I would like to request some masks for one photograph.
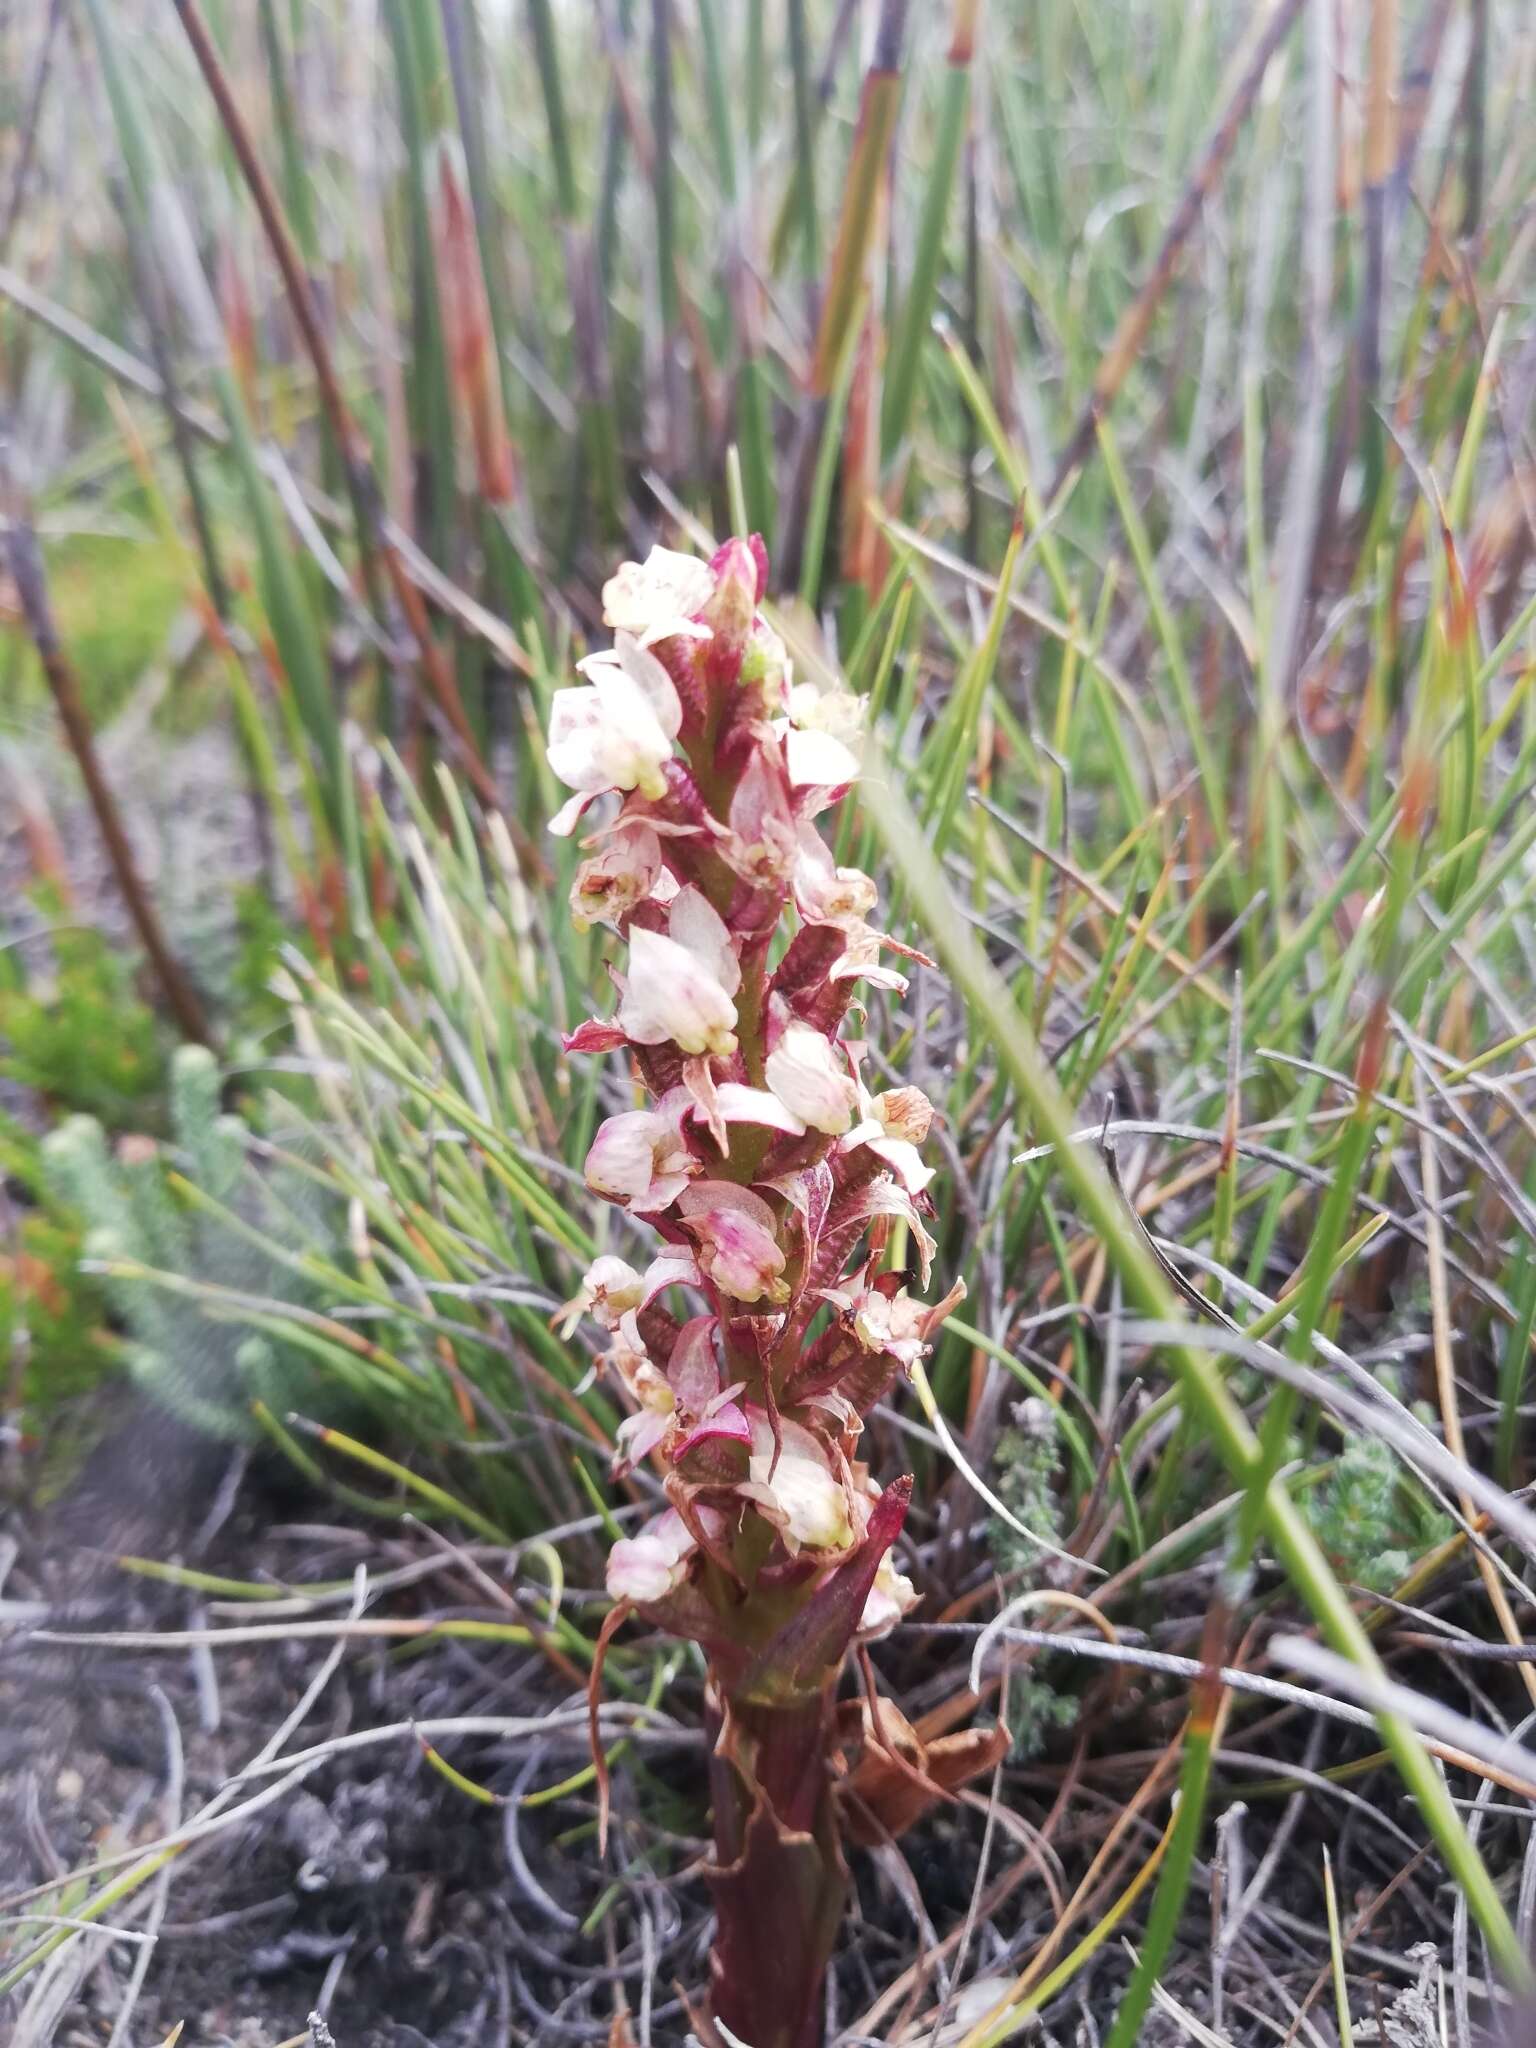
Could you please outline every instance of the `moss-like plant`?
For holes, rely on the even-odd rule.
[[[1431,1505],[1420,1488],[1404,1477],[1401,1461],[1383,1439],[1362,1435],[1351,1440],[1341,1455],[1331,1477],[1315,1498],[1311,1511],[1314,1533],[1343,1577],[1373,1591],[1388,1591],[1405,1577],[1414,1561],[1454,1533],[1450,1519]]]

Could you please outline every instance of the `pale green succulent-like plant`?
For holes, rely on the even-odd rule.
[[[242,1317],[241,1302],[293,1304],[314,1291],[260,1243],[249,1218],[288,1204],[286,1229],[297,1241],[302,1228],[300,1205],[313,1224],[318,1206],[308,1189],[267,1188],[252,1162],[250,1125],[221,1107],[221,1075],[212,1053],[186,1045],[173,1058],[170,1081],[171,1142],[133,1135],[111,1143],[98,1119],[72,1116],[44,1140],[44,1169],[54,1194],[82,1217],[84,1262],[102,1277],[112,1308],[125,1329],[127,1365],[135,1383],[186,1423],[215,1437],[237,1440],[253,1437],[252,1401],[287,1408],[314,1377],[304,1354],[259,1325],[259,1307]]]

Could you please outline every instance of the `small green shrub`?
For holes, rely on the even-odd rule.
[[[8,1201],[9,1228],[0,1236],[0,1372],[11,1422],[28,1445],[45,1434],[60,1407],[95,1385],[115,1361],[117,1347],[104,1325],[104,1305],[99,1285],[79,1272],[82,1233],[77,1219],[49,1196],[42,1180],[38,1141],[12,1120],[0,1115],[0,1177],[15,1193]]]
[[[70,921],[70,914],[52,891],[38,890],[35,901],[50,926],[51,968],[28,974],[17,949],[0,950],[0,1076],[41,1097],[49,1106],[86,1113],[114,1130],[141,1122],[165,1084],[164,1032],[154,1013],[135,993],[132,971],[122,953],[99,930]]]
[[[298,1246],[330,1236],[322,1206],[307,1188],[269,1188],[251,1161],[249,1126],[221,1109],[219,1071],[211,1054],[201,1047],[182,1047],[170,1066],[170,1147],[135,1133],[111,1146],[99,1120],[77,1113],[44,1140],[42,1156],[50,1190],[84,1220],[84,1264],[102,1275],[108,1303],[127,1331],[126,1358],[135,1381],[190,1425],[228,1439],[253,1435],[251,1403],[258,1398],[279,1412],[314,1392],[314,1372],[304,1346],[284,1332],[284,1318],[318,1307],[319,1290],[304,1277]],[[251,1219],[260,1215],[269,1234],[265,1239]]]
[[[1014,1405],[1011,1424],[999,1436],[995,1458],[997,1495],[1021,1525],[1053,1545],[1061,1542],[1061,1505],[1057,1490],[1060,1461],[1060,1443],[1055,1414],[1049,1403],[1034,1396]],[[990,1548],[1000,1571],[1011,1583],[1032,1584],[1039,1577],[1043,1551],[1001,1517],[993,1514],[988,1523]]]
[[[1314,1497],[1310,1512],[1315,1534],[1342,1577],[1373,1591],[1387,1592],[1404,1578],[1415,1561],[1453,1534],[1453,1525],[1405,1475],[1400,1459],[1384,1440],[1364,1435],[1351,1441],[1336,1464],[1333,1475]]]
[[[1011,1425],[1001,1433],[997,1447],[995,1489],[1000,1500],[1023,1526],[1054,1545],[1063,1538],[1061,1500],[1057,1489],[1062,1449],[1055,1412],[1048,1402],[1032,1397],[1015,1405]],[[1032,1666],[1011,1676],[1008,1692],[1008,1718],[1013,1737],[1013,1760],[1025,1762],[1042,1751],[1051,1732],[1071,1726],[1079,1708],[1076,1696],[1059,1690]],[[988,1520],[988,1539],[992,1554],[1012,1593],[1039,1582],[1046,1554],[1002,1517],[994,1514]]]

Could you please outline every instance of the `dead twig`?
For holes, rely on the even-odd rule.
[[[100,762],[74,670],[65,653],[51,605],[44,563],[25,496],[13,470],[9,424],[0,429],[0,514],[4,517],[7,558],[18,599],[71,752],[83,781],[121,895],[171,1011],[186,1037],[211,1047],[214,1042],[199,994],[169,945],[155,906],[140,875],[115,798]]]

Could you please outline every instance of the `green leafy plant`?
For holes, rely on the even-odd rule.
[[[355,974],[289,950],[275,984],[288,1008],[292,1045],[308,1078],[272,1120],[273,1163],[309,1174],[347,1216],[347,1260],[313,1251],[304,1266],[368,1346],[341,1343],[336,1330],[311,1333],[312,1356],[343,1377],[384,1439],[420,1446],[447,1468],[474,1512],[512,1530],[583,1515],[605,1466],[619,1412],[591,1382],[590,1361],[549,1327],[599,1243],[578,1169],[597,1118],[594,1084],[573,1075],[560,1050],[560,1026],[579,1015],[592,947],[526,885],[514,845],[499,818],[478,813],[445,774],[433,783],[445,814],[438,820],[398,764],[387,760],[385,785],[361,823],[375,868],[377,912]],[[545,1454],[514,1466],[482,1448],[493,1442],[541,1444]]]
[[[253,1401],[284,1411],[315,1387],[302,1343],[288,1334],[282,1316],[302,1313],[317,1293],[295,1269],[298,1245],[329,1233],[322,1202],[305,1183],[272,1184],[252,1165],[250,1129],[242,1119],[221,1111],[218,1066],[206,1048],[182,1047],[171,1062],[169,1144],[132,1133],[111,1144],[99,1120],[80,1114],[66,1119],[42,1143],[42,1162],[50,1190],[84,1221],[83,1254],[125,1328],[125,1357],[132,1376],[149,1394],[190,1424],[218,1437],[254,1438]],[[241,1210],[262,1215],[271,1236],[258,1238]]]
[[[1061,1446],[1055,1411],[1050,1403],[1036,1396],[1015,1404],[1008,1425],[1000,1432],[994,1456],[995,1490],[1008,1515],[993,1514],[988,1523],[988,1542],[1000,1570],[1010,1582],[1028,1584],[1038,1577],[1046,1552],[1025,1531],[1033,1532],[1048,1546],[1060,1545],[1062,1511],[1060,1494]]]
[[[118,1346],[106,1326],[101,1288],[79,1270],[83,1237],[78,1217],[48,1194],[37,1137],[0,1111],[0,1216],[7,1226],[0,1233],[0,1368],[9,1420],[22,1436],[24,1460],[36,1443],[49,1441],[59,1411],[96,1386],[118,1362]]]
[[[27,971],[20,947],[0,951],[0,1076],[43,1098],[56,1111],[75,1111],[95,1117],[110,1128],[125,1128],[147,1111],[153,1116],[166,1079],[166,1033],[155,1012],[138,994],[129,957],[98,930],[78,922],[55,893],[42,887],[33,893],[40,914],[47,919],[46,942],[52,957],[49,968]]]
[[[1338,1458],[1331,1476],[1311,1498],[1310,1518],[1318,1540],[1343,1578],[1374,1591],[1387,1592],[1403,1580],[1416,1560],[1450,1538],[1455,1526],[1404,1473],[1401,1463],[1387,1444],[1368,1435],[1351,1438]]]
[[[1063,1538],[1061,1484],[1062,1451],[1056,1413],[1051,1403],[1037,1396],[1014,1404],[1008,1425],[1000,1432],[993,1460],[993,1489],[1006,1514],[991,1513],[987,1525],[988,1544],[1009,1595],[1029,1588],[1045,1577],[1046,1545],[1058,1550]],[[1070,1727],[1079,1709],[1075,1694],[1061,1690],[1036,1668],[1037,1659],[1025,1671],[1011,1675],[1008,1693],[1008,1724],[1013,1736],[1011,1756],[1022,1763],[1039,1754],[1053,1733]]]

